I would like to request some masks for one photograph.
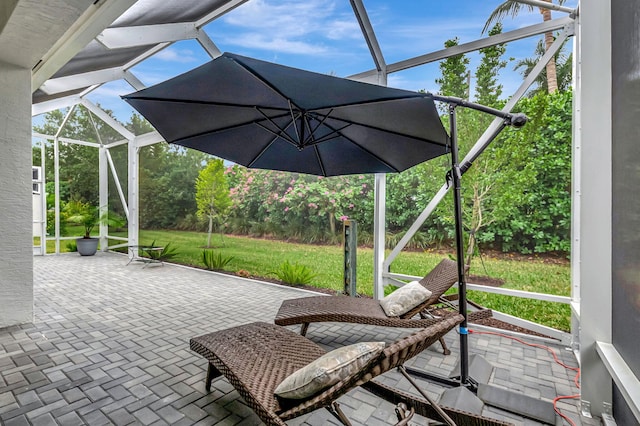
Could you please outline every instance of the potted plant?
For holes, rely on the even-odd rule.
[[[90,256],[96,254],[99,239],[90,236],[91,232],[96,225],[105,224],[118,227],[123,225],[124,221],[119,217],[113,213],[106,212],[100,216],[100,209],[90,204],[77,201],[72,201],[67,205],[70,214],[66,221],[84,226],[84,236],[76,240],[77,248],[78,253],[83,256]]]

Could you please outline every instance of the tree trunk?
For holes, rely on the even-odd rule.
[[[469,238],[468,242],[466,260],[465,264],[467,268],[470,268],[473,255],[475,248],[476,239],[475,236],[477,232],[482,226],[482,201],[479,189],[477,184],[473,184],[473,191],[474,189],[473,199],[471,223],[469,230]]]
[[[546,65],[547,89],[549,94],[554,93],[558,90],[557,77],[555,58],[553,56]],[[549,51],[550,48],[554,41],[554,36],[552,32],[546,32],[544,35],[545,51]],[[550,21],[552,18],[550,9],[540,8],[540,11],[542,15],[544,22]],[[551,0],[543,0],[549,2]]]
[[[211,247],[212,228],[213,222],[213,215],[209,213],[208,235],[207,240],[207,246],[208,248]]]
[[[329,212],[329,218],[331,234],[334,235],[336,232],[336,228],[335,215],[333,212]]]

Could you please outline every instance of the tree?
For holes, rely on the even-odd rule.
[[[201,170],[196,181],[196,194],[197,212],[199,216],[208,218],[208,230],[207,247],[211,247],[211,237],[214,221],[223,218],[231,205],[231,201],[228,184],[224,172],[224,165],[222,159],[217,159],[209,162],[205,168]]]
[[[503,86],[497,82],[498,73],[508,64],[502,58],[506,51],[504,44],[499,45],[491,46],[486,48],[480,49],[481,60],[475,74],[476,80],[475,95],[475,99],[478,103],[489,106],[496,106],[502,94]],[[488,31],[489,36],[499,35],[502,31],[502,25],[498,23]]]
[[[487,20],[483,29],[482,33],[484,33],[490,28],[493,23],[500,22],[505,16],[510,15],[513,17],[517,16],[523,9],[530,11],[534,11],[534,6],[514,1],[508,0],[496,7]],[[556,63],[552,57],[546,66],[547,88],[549,93],[553,93],[558,90]],[[554,37],[553,32],[549,31],[544,34],[545,51],[548,51],[554,41]],[[544,8],[539,8],[543,21],[546,22],[552,19],[550,9]],[[559,0],[559,4],[563,4],[565,0]],[[550,3],[552,0],[542,0]]]
[[[463,54],[444,59],[439,65],[442,77],[435,80],[440,87],[440,94],[444,96],[451,96],[461,98],[468,98],[469,87],[468,78],[468,71],[469,59]],[[444,44],[445,48],[450,48],[459,44],[459,39],[457,38],[447,40]]]
[[[554,57],[556,65],[557,83],[559,91],[565,91],[570,90],[572,82],[572,53],[567,54],[564,50],[567,41],[566,39]],[[532,58],[528,58],[518,61],[514,67],[514,70],[520,70],[521,74],[525,77],[529,74],[538,62],[545,52],[542,42],[540,41],[537,45],[535,51],[535,56]],[[536,86],[527,93],[527,96],[532,97],[541,92],[548,93],[546,68],[539,74],[534,83]]]

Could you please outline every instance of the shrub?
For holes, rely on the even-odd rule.
[[[170,260],[178,255],[177,250],[173,247],[171,247],[171,243],[166,244],[168,245],[163,246],[162,250],[145,250],[145,254],[151,259],[155,261],[162,262]],[[150,247],[157,247],[154,240]]]
[[[178,218],[176,226],[175,224],[175,229],[181,230],[194,231],[201,231],[206,229],[206,225],[205,221],[198,218],[196,214],[188,213],[182,218]]]
[[[287,261],[283,262],[277,271],[270,272],[275,275],[284,283],[296,285],[308,285],[317,276],[309,267],[296,263],[298,262],[292,264]]]
[[[76,241],[70,241],[66,243],[66,248],[68,252],[77,252],[77,246]]]
[[[223,256],[222,253],[208,250],[203,250],[202,255],[202,260],[204,264],[206,269],[211,270],[221,270],[234,258],[231,256]]]
[[[50,208],[47,212],[47,230],[46,228],[47,235],[51,236],[55,234],[55,210]],[[61,208],[60,213],[60,218],[59,229],[60,235],[66,235],[67,231],[66,226],[67,215]]]

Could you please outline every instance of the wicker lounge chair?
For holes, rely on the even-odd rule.
[[[455,315],[386,346],[380,354],[369,361],[364,367],[330,387],[306,399],[282,399],[275,396],[274,390],[286,377],[325,354],[325,350],[308,339],[283,327],[265,323],[253,323],[208,334],[190,339],[190,348],[208,360],[208,368],[205,387],[209,392],[212,379],[224,375],[261,419],[268,425],[286,426],[285,421],[320,408],[326,408],[343,423],[349,425],[348,421],[335,400],[357,386],[365,385],[377,395],[386,396],[395,403],[403,402],[409,410],[399,409],[406,424],[414,411],[426,417],[440,419],[435,408],[426,401],[407,394],[394,392],[387,387],[374,383],[371,379],[393,368],[400,367],[407,360],[421,352],[462,321],[462,315]],[[456,410],[442,407],[446,414],[458,424],[489,425],[503,425],[504,423]]]
[[[457,263],[448,259],[444,259],[420,281],[421,284],[431,291],[432,295],[425,301],[408,312],[398,317],[391,317],[387,315],[380,305],[378,300],[366,298],[358,298],[342,296],[315,296],[286,300],[282,304],[274,320],[275,324],[284,326],[302,324],[300,335],[306,335],[309,323],[320,322],[335,322],[356,323],[389,327],[420,328],[427,327],[439,320],[424,314],[426,310],[441,302],[447,304],[451,302],[443,297],[444,293],[458,281]],[[485,309],[473,313],[471,320],[475,320],[492,316],[491,311]],[[445,354],[450,353],[443,339],[439,339]],[[420,318],[413,318],[419,314]]]

